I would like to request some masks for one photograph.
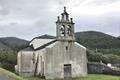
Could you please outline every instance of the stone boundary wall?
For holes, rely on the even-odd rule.
[[[106,65],[102,63],[96,62],[89,62],[87,63],[88,73],[91,74],[105,74],[116,75],[120,75],[120,69],[116,68],[118,69],[115,69],[111,68]]]

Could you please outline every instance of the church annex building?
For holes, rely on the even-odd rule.
[[[86,48],[75,41],[74,27],[74,23],[71,17],[69,20],[69,15],[66,10],[66,7],[64,7],[64,11],[61,15],[61,17],[58,17],[57,21],[56,22],[56,36],[55,38],[51,37],[48,38],[36,37],[29,43],[29,47],[19,51],[18,53],[17,60],[17,64],[15,67],[15,72],[21,76],[38,76],[43,77],[43,76],[47,79],[64,78],[75,77],[86,76],[87,74],[87,65],[86,52]]]

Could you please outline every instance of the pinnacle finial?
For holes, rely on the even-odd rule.
[[[73,23],[73,18],[70,18],[72,23]]]
[[[58,21],[60,21],[59,15],[58,17]]]
[[[66,7],[64,5],[64,12],[66,12]]]

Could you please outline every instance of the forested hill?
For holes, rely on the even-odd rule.
[[[112,48],[116,49],[120,48],[120,39],[116,37],[100,32],[92,31],[85,31],[83,32],[77,32],[75,33],[76,41],[81,44],[88,48],[90,48],[97,49],[95,48],[102,49],[112,49],[110,48],[114,49]],[[56,38],[54,36],[48,35],[47,34],[45,35],[40,36],[37,38],[41,37],[39,38],[47,38],[45,39],[50,38]]]
[[[27,46],[28,46],[29,41],[21,39],[14,37],[3,37],[1,38],[0,39],[0,48],[8,48],[12,49],[21,48]]]
[[[85,46],[86,47],[91,48],[106,49],[112,49],[110,48],[114,49],[112,48],[116,49],[120,48],[120,39],[119,39],[116,37],[114,37],[110,35],[104,33],[93,31],[87,31],[85,32],[76,32],[75,37],[76,35],[76,41],[81,44]]]
[[[76,41],[81,44],[88,48],[93,49],[91,48],[95,49],[97,48],[100,49],[112,49],[110,48],[119,49],[120,47],[120,39],[104,33],[93,31],[88,31],[84,32],[77,32],[75,33]],[[0,48],[10,48],[15,49],[13,48],[28,46],[29,41],[21,39],[14,37],[3,37],[5,38],[0,38]],[[55,38],[54,36],[48,35],[43,35],[38,37],[42,38]]]

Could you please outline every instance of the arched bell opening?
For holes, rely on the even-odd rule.
[[[61,36],[65,36],[65,26],[63,24],[60,28],[60,34]]]
[[[70,36],[72,35],[72,28],[69,24],[67,27],[67,35]]]

